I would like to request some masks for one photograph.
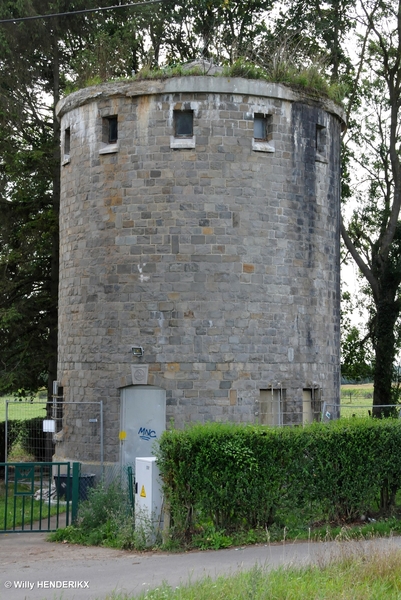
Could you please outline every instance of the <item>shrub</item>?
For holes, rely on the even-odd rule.
[[[14,444],[18,441],[24,421],[16,420],[9,420],[7,423],[7,455],[10,452]],[[0,423],[0,462],[5,462],[5,420]]]
[[[133,512],[127,490],[118,479],[107,487],[103,482],[88,491],[88,499],[79,505],[78,519],[76,524],[59,530],[50,536],[53,541],[67,541],[87,545],[98,545],[125,549],[143,547],[141,536],[135,532]]]
[[[170,507],[173,526],[173,536],[187,540],[206,523],[212,523],[216,532],[282,525],[282,516],[297,513],[304,522],[322,519],[329,521],[349,521],[373,508],[387,510],[394,505],[396,493],[401,485],[401,459],[397,450],[401,443],[401,423],[397,420],[358,419],[333,422],[328,424],[319,423],[304,427],[272,428],[261,426],[242,426],[226,424],[195,425],[184,431],[173,430],[164,433],[159,444],[158,462],[164,484],[165,499]]]
[[[230,65],[226,65],[223,69],[223,76],[232,77],[241,77],[251,79],[266,79],[266,71],[261,67],[244,58],[238,58],[234,63]]]
[[[29,455],[33,456],[35,461],[39,461],[42,462],[50,459],[53,453],[51,450],[47,455],[47,449],[48,435],[43,430],[43,417],[33,417],[35,418],[20,421],[19,430],[18,441],[21,445],[22,449]]]

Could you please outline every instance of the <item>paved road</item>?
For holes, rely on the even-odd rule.
[[[360,543],[292,543],[254,546],[224,550],[178,554],[154,553],[137,553],[107,549],[58,544],[46,542],[45,534],[0,534],[0,600],[52,600],[61,598],[65,600],[103,600],[113,591],[137,595],[143,591],[156,587],[166,580],[173,587],[208,575],[215,577],[220,574],[233,573],[240,569],[251,569],[256,563],[269,568],[288,563],[304,564],[323,560],[339,553],[358,550],[362,547],[368,551],[378,547],[383,550],[401,546],[401,537]],[[49,588],[51,582],[58,586],[71,584],[82,587],[58,589]]]

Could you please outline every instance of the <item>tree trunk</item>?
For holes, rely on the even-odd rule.
[[[54,229],[52,239],[52,249],[50,279],[50,293],[53,300],[51,314],[51,323],[48,339],[49,356],[48,373],[48,398],[49,404],[52,400],[53,388],[53,381],[57,379],[57,361],[58,329],[57,325],[58,317],[58,294],[59,272],[59,236],[58,229],[60,194],[60,125],[55,113],[55,107],[60,98],[60,72],[57,22],[55,22],[52,38],[52,49],[53,53],[52,66],[53,94],[53,171],[52,202],[55,221],[57,225]]]
[[[392,388],[393,376],[393,369],[396,351],[394,330],[396,321],[399,314],[399,302],[393,299],[380,299],[376,305],[376,319],[374,331],[375,363],[373,407],[373,416],[379,418],[389,416],[394,412],[390,405],[395,404]]]
[[[47,393],[48,399],[46,412],[48,417],[56,417],[53,413],[53,381],[57,380],[58,325],[58,293],[59,271],[59,231],[58,227],[60,195],[60,125],[55,113],[55,107],[60,98],[60,72],[57,21],[55,21],[52,36],[52,72],[53,94],[53,153],[52,162],[53,166],[52,183],[52,205],[56,226],[53,230],[52,239],[52,251],[50,269],[50,295],[52,299],[52,307],[50,311],[50,324],[47,342],[48,348],[48,372]],[[45,460],[50,463],[54,452],[53,433],[47,433],[46,440]]]

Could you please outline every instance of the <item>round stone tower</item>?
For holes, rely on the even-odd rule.
[[[301,423],[320,418],[322,407],[333,413],[339,399],[340,369],[339,292],[340,134],[344,119],[340,108],[328,100],[316,101],[282,86],[254,80],[207,76],[189,76],[162,80],[109,83],[79,91],[63,99],[58,106],[62,135],[62,158],[60,224],[59,377],[66,403],[104,402],[104,459],[118,461],[121,393],[130,386],[140,384],[141,394],[154,388],[166,394],[167,424],[172,418],[178,427],[189,421],[227,421],[275,424]],[[88,449],[67,418],[57,454],[78,459],[88,457]]]

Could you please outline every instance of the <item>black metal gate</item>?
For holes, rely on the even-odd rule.
[[[44,462],[16,463],[0,463],[0,533],[25,532],[49,532],[68,525],[76,520],[79,496],[80,463],[58,462]],[[1,480],[4,473],[4,482]]]

